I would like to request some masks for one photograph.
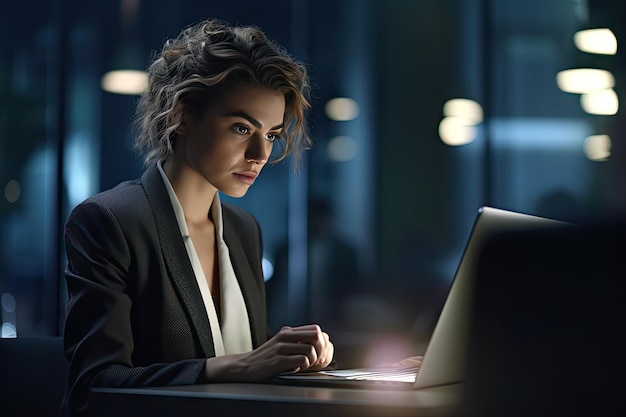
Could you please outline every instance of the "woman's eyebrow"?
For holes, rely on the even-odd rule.
[[[241,111],[235,111],[230,113],[226,114],[227,117],[240,117],[245,119],[255,127],[260,130],[263,126],[262,123],[257,120],[245,112]],[[284,127],[284,123],[282,123],[278,125],[270,129],[270,130],[274,130],[281,129]]]

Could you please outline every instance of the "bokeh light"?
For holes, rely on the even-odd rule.
[[[577,48],[582,51],[595,54],[614,55],[617,53],[617,40],[613,32],[607,28],[595,28],[593,29],[588,29],[579,31],[574,34],[574,42]]]
[[[331,120],[338,121],[348,121],[356,119],[359,116],[360,110],[358,103],[354,100],[350,98],[343,98],[334,98],[328,101],[325,106],[325,113]]]
[[[355,139],[349,136],[337,136],[329,141],[327,150],[329,158],[333,161],[338,162],[344,162],[352,160],[356,155],[358,151],[358,145]]]
[[[9,203],[14,203],[18,201],[21,195],[21,187],[18,181],[14,180],[10,180],[6,185],[4,190],[4,194],[6,199]]]
[[[609,135],[602,135],[593,135],[586,138],[583,143],[583,148],[584,152],[588,159],[595,161],[606,161],[610,157],[611,153],[611,149],[612,143]]]

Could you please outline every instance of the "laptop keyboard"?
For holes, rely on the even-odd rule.
[[[413,368],[362,368],[354,369],[334,370],[322,371],[323,374],[349,379],[360,380],[380,381],[399,382],[407,382],[414,383],[419,367]]]

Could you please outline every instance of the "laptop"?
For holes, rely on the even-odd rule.
[[[279,380],[310,385],[382,388],[394,388],[419,389],[462,382],[466,380],[467,351],[471,319],[473,287],[476,264],[485,243],[492,236],[501,233],[568,225],[561,221],[491,207],[483,206],[478,211],[447,297],[423,356],[423,360],[419,368],[404,369],[400,368],[369,368],[332,370],[310,373],[286,373],[278,376]]]
[[[577,227],[539,230],[501,234],[488,241],[477,265],[478,280],[475,286],[472,330],[469,342],[468,382],[463,388],[463,415],[467,417],[486,416],[526,417],[569,416],[615,416],[624,414],[624,372],[626,365],[623,336],[626,308],[624,297],[626,290],[626,259],[624,255],[626,244],[626,216],[622,213],[603,213],[601,217],[583,219]]]

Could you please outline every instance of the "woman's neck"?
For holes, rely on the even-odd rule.
[[[163,169],[167,176],[171,184],[182,207],[186,220],[194,223],[207,221],[211,205],[215,197],[217,189],[209,183],[194,169],[190,165],[177,163],[175,159],[170,158],[163,163]]]

